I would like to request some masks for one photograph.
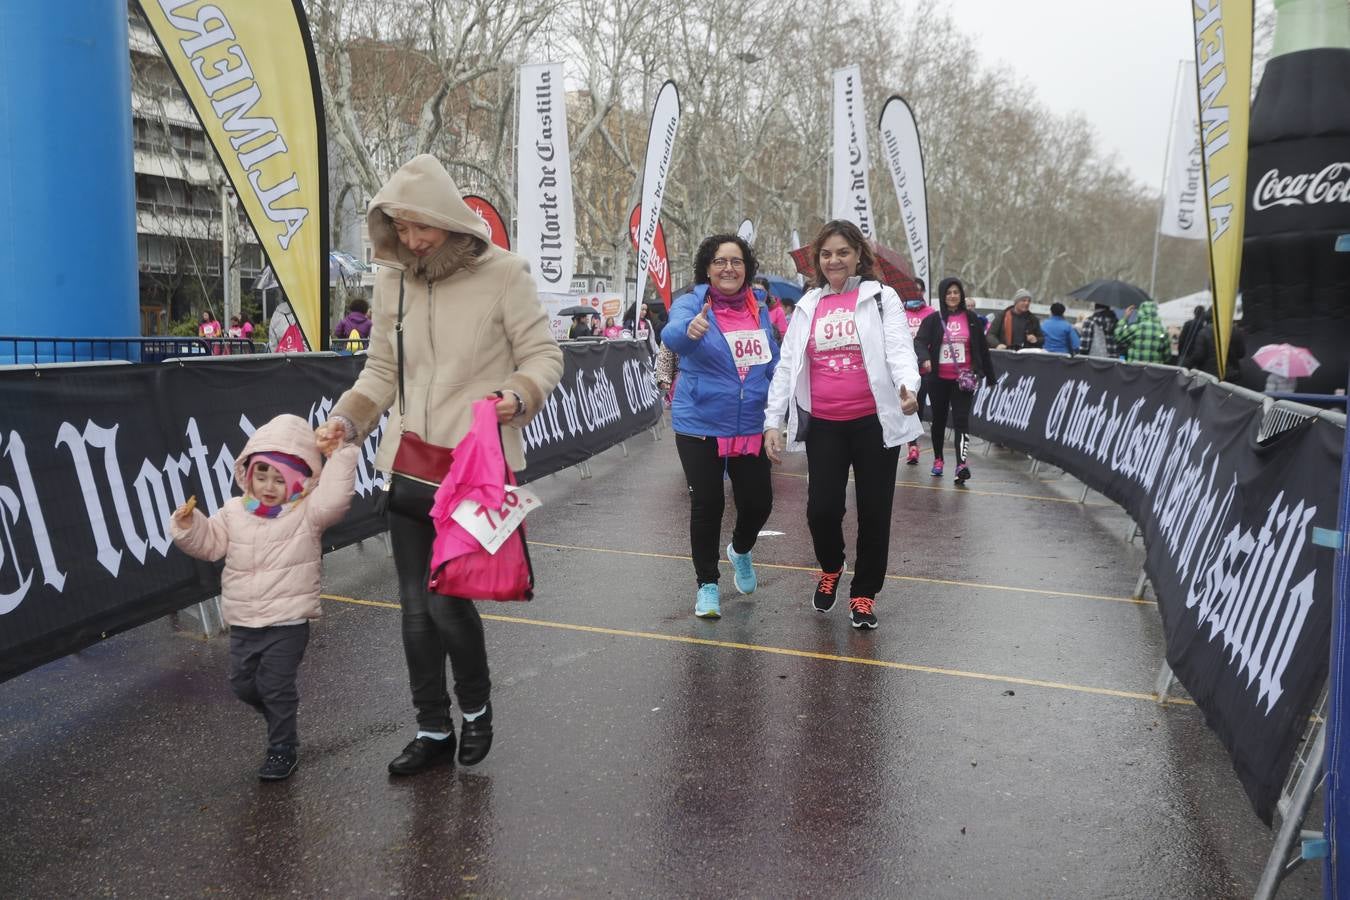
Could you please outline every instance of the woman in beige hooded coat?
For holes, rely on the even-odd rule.
[[[373,322],[366,365],[352,388],[339,399],[329,420],[317,432],[321,446],[364,439],[390,410],[375,466],[388,473],[405,427],[435,445],[455,446],[469,431],[472,402],[501,391],[498,409],[507,461],[516,471],[525,467],[521,430],[540,409],[562,376],[562,358],[524,258],[491,245],[486,224],[465,204],[452,178],[434,157],[422,154],[400,168],[369,204],[368,227],[380,268],[373,297]],[[427,584],[434,525],[430,521],[390,512],[390,533],[400,587],[403,639],[419,732],[388,768],[393,775],[409,775],[453,759],[456,746],[444,663],[448,656],[463,717],[458,759],[463,764],[476,764],[486,756],[493,737],[489,675],[482,621],[472,600],[429,594]],[[404,399],[399,405],[396,330],[401,290],[403,295]]]

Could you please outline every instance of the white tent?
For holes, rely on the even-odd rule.
[[[1207,309],[1212,305],[1212,297],[1209,291],[1205,290],[1166,301],[1158,304],[1158,310],[1159,316],[1164,326],[1180,326],[1193,317],[1194,308],[1201,305]]]

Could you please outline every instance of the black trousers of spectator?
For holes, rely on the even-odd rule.
[[[450,732],[453,728],[445,665],[448,655],[454,682],[454,692],[463,712],[480,710],[488,700],[491,688],[483,624],[473,600],[440,595],[428,590],[430,558],[435,531],[431,518],[415,518],[391,512],[389,516],[391,542],[399,585],[404,651],[419,729],[434,732]]]
[[[805,443],[808,460],[808,486],[807,519],[817,558],[823,571],[838,572],[845,563],[845,545],[842,525],[845,513],[849,470],[853,471],[857,512],[857,546],[850,597],[876,597],[883,587],[888,560],[889,540],[895,483],[900,447],[885,448],[880,421],[875,414],[849,421],[834,421],[812,418]]]
[[[676,434],[676,445],[688,486],[690,497],[690,543],[697,581],[700,586],[719,582],[720,537],[725,505],[723,479],[724,471],[730,478],[736,510],[736,519],[732,536],[732,546],[736,553],[747,553],[754,547],[759,532],[769,518],[773,501],[770,464],[763,450],[756,456],[719,457],[717,438]]]
[[[236,696],[262,714],[267,722],[269,748],[294,750],[298,745],[297,715],[299,698],[297,684],[298,667],[303,658],[310,635],[309,622],[299,624],[258,627],[230,626],[230,660],[229,681]]]
[[[935,459],[943,459],[945,430],[947,425],[949,407],[954,433],[954,441],[958,463],[967,462],[969,415],[973,401],[973,393],[959,390],[956,381],[932,377],[927,379],[931,404],[932,443]]]

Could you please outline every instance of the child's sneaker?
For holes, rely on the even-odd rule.
[[[732,563],[734,574],[734,582],[737,589],[741,594],[751,594],[757,589],[757,576],[753,567],[751,553],[739,554],[735,552],[733,544],[728,544],[726,551],[728,560]]]
[[[940,477],[943,475],[944,465],[943,459],[939,458],[934,460],[931,470],[931,474],[936,477]]]
[[[920,460],[920,449],[917,442],[909,443],[908,453],[906,463],[908,465],[917,465]]]
[[[713,619],[720,618],[720,595],[717,583],[708,583],[700,586],[697,594],[694,613],[697,617]]]
[[[971,478],[971,472],[969,466],[965,463],[959,463],[954,476],[956,483],[963,483]]]
[[[298,756],[294,749],[287,747],[275,747],[269,749],[264,761],[258,772],[259,779],[266,781],[277,781],[286,779],[296,770],[298,763]]]
[[[877,629],[878,621],[874,613],[874,599],[869,597],[854,597],[850,599],[851,623],[855,629]]]
[[[814,609],[822,613],[830,611],[835,604],[837,585],[843,570],[832,573],[823,571],[819,573],[818,581],[813,598]]]

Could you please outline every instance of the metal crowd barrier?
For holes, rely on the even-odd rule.
[[[266,344],[240,338],[160,337],[36,337],[0,336],[0,362],[16,365],[25,364],[75,363],[119,360],[136,363],[156,363],[170,358],[250,355],[266,351]]]

